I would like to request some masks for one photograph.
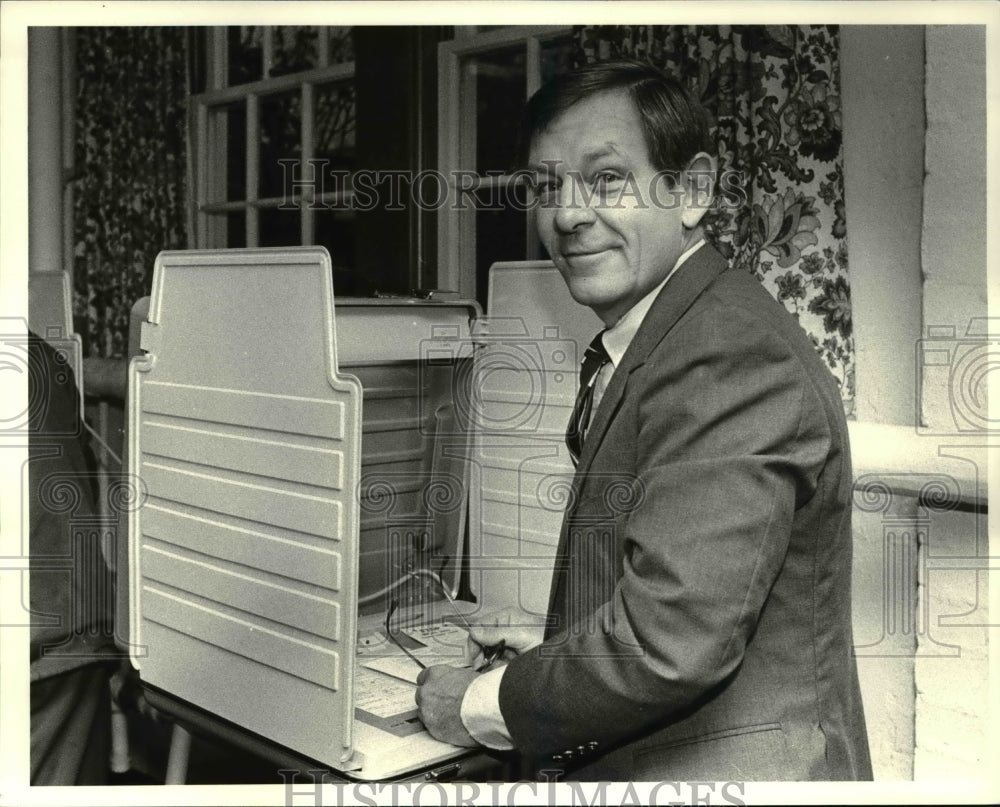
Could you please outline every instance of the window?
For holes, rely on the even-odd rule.
[[[525,190],[510,181],[515,161],[517,125],[525,99],[547,78],[571,66],[573,47],[570,27],[495,27],[453,30],[428,26],[388,27],[244,26],[206,29],[203,90],[192,96],[193,218],[196,244],[201,248],[324,245],[332,257],[336,294],[404,293],[416,287],[450,289],[485,302],[487,268],[497,260],[542,257],[530,216],[523,208]],[[407,201],[405,210],[356,208],[351,188],[359,171],[407,171],[414,177],[434,167],[448,176],[479,177],[470,185],[450,186],[451,203],[430,207]]]
[[[530,211],[525,212],[525,190],[512,180],[512,169],[516,167],[518,126],[525,101],[545,80],[572,67],[573,44],[570,27],[513,27],[460,31],[458,39],[439,45],[439,167],[451,181],[452,198],[438,218],[439,285],[484,302],[489,265],[498,260],[519,260],[545,257],[537,240]],[[474,181],[463,172],[476,173]]]
[[[309,245],[325,245],[334,265],[335,285],[350,294],[350,282],[337,283],[337,277],[348,278],[356,265],[356,235],[349,191],[330,180],[331,172],[349,172],[355,168],[356,132],[353,31],[349,28],[302,26],[266,27],[247,26],[211,29],[207,49],[207,86],[205,91],[193,97],[196,244],[204,248]]]

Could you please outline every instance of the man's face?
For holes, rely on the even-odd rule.
[[[537,226],[539,235],[576,301],[591,308],[609,327],[664,279],[693,239],[682,223],[681,187],[671,190],[670,183],[651,165],[638,111],[624,91],[608,91],[586,98],[567,109],[532,140],[528,167],[538,174]]]

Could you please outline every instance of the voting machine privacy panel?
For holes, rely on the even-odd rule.
[[[552,566],[571,469],[562,438],[575,393],[580,354],[599,322],[569,299],[561,280],[549,263],[497,264],[491,274],[489,315],[483,318],[476,303],[395,298],[335,299],[329,258],[324,248],[306,248],[170,252],[158,256],[141,348],[129,367],[128,469],[140,488],[136,506],[129,512],[126,557],[120,561],[120,621],[127,625],[130,656],[144,684],[281,749],[357,779],[395,779],[469,753],[432,739],[416,718],[413,681],[420,668],[386,637],[384,617],[392,605],[399,627],[396,637],[427,663],[463,663],[465,621],[504,608],[530,624],[544,620]]]

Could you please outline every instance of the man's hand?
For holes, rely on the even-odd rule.
[[[524,618],[509,611],[502,611],[483,618],[479,623],[470,627],[467,650],[467,660],[473,669],[477,669],[487,660],[484,656],[484,648],[495,646],[502,640],[505,646],[501,655],[493,661],[500,664],[542,643],[544,636],[544,625],[524,624]]]
[[[461,705],[467,688],[478,675],[472,670],[437,664],[422,671],[417,680],[416,701],[420,718],[431,735],[437,739],[457,746],[474,747],[479,745],[466,730],[460,715]]]

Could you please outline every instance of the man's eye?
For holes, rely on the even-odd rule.
[[[601,189],[605,189],[613,186],[622,181],[622,177],[617,171],[598,171],[594,176],[593,181],[594,187]]]
[[[533,188],[535,194],[542,197],[549,196],[556,193],[558,189],[558,181],[554,179],[548,180],[539,180],[534,183]]]

